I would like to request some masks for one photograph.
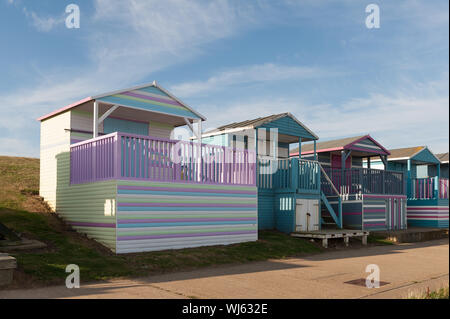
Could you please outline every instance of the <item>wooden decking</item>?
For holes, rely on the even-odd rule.
[[[295,232],[291,233],[291,236],[296,237],[302,238],[317,239],[321,239],[323,247],[326,248],[328,247],[328,239],[343,238],[344,242],[348,246],[350,237],[362,237],[362,241],[363,245],[367,245],[367,237],[370,232],[362,230],[338,229],[325,229],[323,230],[312,231],[306,232]]]

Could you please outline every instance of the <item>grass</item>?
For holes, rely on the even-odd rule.
[[[410,299],[449,299],[449,287],[443,287],[438,290],[432,291],[430,293],[429,289],[426,293],[420,294],[422,295],[416,296],[417,295],[410,296]]]
[[[381,245],[394,245],[394,242],[389,240],[384,237],[375,235],[374,236],[373,234],[368,236],[368,243],[372,244]]]
[[[77,264],[80,268],[81,279],[83,282],[121,277],[136,277],[165,272],[194,269],[202,267],[289,257],[316,253],[322,251],[318,246],[307,241],[272,231],[259,232],[259,241],[222,246],[213,246],[132,254],[115,255],[103,246],[81,234],[75,232],[56,216],[38,196],[39,172],[39,159],[4,157],[0,156],[0,222],[24,237],[44,241],[49,247],[35,251],[24,251],[11,253],[18,261],[18,270],[14,285],[22,287],[63,283],[66,277],[65,268],[68,264]]]

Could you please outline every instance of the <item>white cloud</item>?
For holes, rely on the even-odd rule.
[[[337,73],[328,71],[313,67],[280,65],[269,63],[264,64],[245,66],[226,70],[203,81],[187,82],[172,86],[171,90],[181,96],[186,97],[212,91],[223,90],[233,86],[249,83],[273,82],[296,79],[307,79],[318,78],[333,75],[337,75]]]
[[[222,0],[210,2],[173,0],[161,1],[157,0],[147,1],[119,1],[97,0],[95,4],[96,12],[94,19],[95,23],[102,26],[101,30],[91,38],[91,55],[93,60],[98,66],[99,70],[117,70],[118,65],[135,79],[160,69],[186,60],[202,53],[204,46],[214,41],[232,36],[242,29],[254,24],[257,20],[255,11],[259,12],[257,4],[240,5],[230,1]]]
[[[370,134],[388,148],[421,145],[428,145],[434,152],[443,152],[448,151],[449,143],[449,118],[448,74],[441,81],[405,86],[403,91],[399,89],[393,93],[375,93],[359,98],[352,98],[339,105],[323,104],[311,104],[299,97],[292,96],[288,98],[272,97],[266,97],[252,98],[226,104],[211,104],[200,106],[199,110],[209,117],[205,127],[209,129],[235,121],[240,121],[283,112],[290,112],[294,115],[323,140],[366,134]]]
[[[24,14],[30,19],[31,19],[32,25],[39,31],[44,32],[48,32],[58,25],[63,24],[65,19],[62,13],[61,15],[60,15],[56,17],[51,16],[43,17],[39,16],[36,12],[28,10],[25,6],[23,9]]]
[[[23,154],[25,149],[31,149],[23,143],[27,139],[33,139],[38,146],[38,123],[34,120],[39,116],[90,95],[140,83],[142,78],[158,70],[201,54],[204,46],[216,40],[232,36],[240,30],[256,23],[257,19],[258,3],[238,4],[223,0],[211,2],[171,0],[163,1],[117,1],[96,0],[94,17],[92,23],[92,31],[85,44],[89,49],[90,65],[78,66],[68,70],[46,70],[36,78],[37,85],[32,87],[23,87],[11,92],[0,94],[0,131],[9,136],[25,136],[14,141],[19,154]],[[31,11],[23,9],[25,13],[32,21],[35,27],[43,31],[48,31],[64,20],[56,17],[43,18]],[[0,153],[4,153],[7,143],[6,139],[0,146]]]

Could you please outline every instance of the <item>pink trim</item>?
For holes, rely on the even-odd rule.
[[[348,148],[361,141],[365,139],[369,139],[370,140],[379,147],[387,154],[384,155],[390,155],[391,153],[375,140],[368,134],[368,135],[362,137],[344,146],[344,148]]]
[[[377,150],[364,149],[357,147],[353,147],[349,148],[349,149],[357,151],[365,152],[370,153],[382,155],[389,155],[384,152],[376,151]]]
[[[326,152],[333,151],[341,150],[343,149],[341,146],[340,148],[336,148],[324,149],[316,150],[316,153],[322,152]],[[301,153],[303,155],[312,154],[315,152],[313,151],[306,151]],[[294,156],[298,155],[298,152],[294,153],[290,153],[290,156]]]
[[[94,99],[92,97],[88,97],[71,104],[52,112],[38,118],[37,119],[38,121],[42,121],[48,118],[63,112],[77,106],[90,101]]]

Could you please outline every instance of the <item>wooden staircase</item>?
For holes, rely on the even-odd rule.
[[[319,164],[321,171],[321,199],[322,203],[321,208],[321,222],[322,228],[327,229],[343,229],[342,216],[342,196],[336,188],[324,169],[321,164]],[[326,195],[325,188],[332,191],[333,195],[338,197],[337,211],[335,211],[329,201]],[[330,193],[329,191],[326,193]]]

